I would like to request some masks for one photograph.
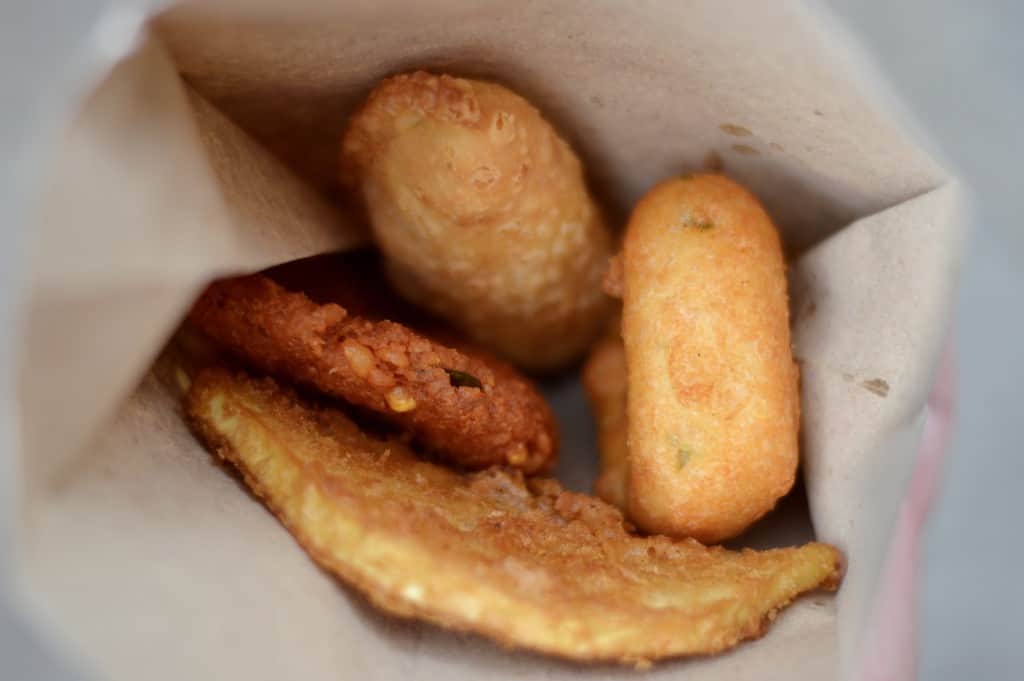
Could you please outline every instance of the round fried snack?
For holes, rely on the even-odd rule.
[[[416,72],[383,80],[352,119],[342,144],[342,180],[363,197],[378,245],[388,259],[388,270],[401,294],[454,324],[471,338],[523,368],[541,371],[561,367],[580,355],[599,331],[608,306],[598,286],[610,252],[610,236],[596,204],[587,192],[580,160],[534,107],[510,90],[495,84]]]
[[[452,462],[476,469],[503,462],[532,473],[548,469],[556,457],[557,437],[553,415],[541,395],[528,380],[506,364],[484,354],[445,346],[392,321],[376,321],[348,314],[339,304],[315,304],[305,294],[287,291],[264,275],[217,281],[206,290],[194,306],[189,319],[204,333],[252,366],[374,412],[411,433],[425,447]]]
[[[813,543],[797,548],[739,552],[701,546],[697,541],[633,536],[625,530],[620,512],[599,500],[563,491],[554,480],[536,479],[525,482],[520,472],[497,468],[465,475],[420,459],[401,443],[372,438],[337,410],[311,407],[269,380],[259,381],[214,368],[200,373],[194,380],[185,405],[195,429],[210,450],[237,466],[250,489],[270,508],[316,562],[365,594],[374,605],[392,614],[423,619],[450,628],[484,634],[508,646],[522,647],[579,660],[603,660],[640,665],[662,657],[720,652],[763,633],[777,611],[806,590],[836,587],[841,571],[839,553],[831,546]]]
[[[624,238],[622,260],[624,302],[622,328],[628,372],[629,517],[646,531],[693,537],[710,544],[735,536],[768,511],[793,485],[797,466],[799,414],[798,370],[792,358],[784,260],[778,234],[759,202],[740,186],[721,175],[695,175],[663,182],[651,190],[634,209]]]
[[[582,381],[597,428],[600,463],[600,472],[594,483],[594,490],[597,496],[625,512],[628,508],[629,466],[627,439],[626,403],[627,399],[627,372],[625,352],[621,337],[619,320],[615,320],[604,337],[595,344],[583,366]]]

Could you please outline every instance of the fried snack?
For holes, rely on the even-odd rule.
[[[721,175],[697,175],[665,181],[650,191],[634,209],[624,237],[622,260],[624,303],[622,328],[628,372],[629,518],[645,531],[692,537],[711,544],[735,536],[768,511],[793,485],[798,459],[799,398],[798,373],[791,351],[785,269],[778,233],[758,201],[740,186]]]
[[[580,160],[534,107],[510,90],[495,84],[416,72],[383,80],[351,120],[342,144],[342,180],[364,200],[379,248],[385,253],[393,281],[404,296],[446,319],[476,341],[530,371],[559,368],[580,355],[599,331],[608,306],[598,287],[610,250],[610,237],[598,208],[586,189]]]
[[[594,490],[597,496],[625,512],[628,507],[629,463],[628,459],[626,405],[627,395],[627,373],[625,352],[621,337],[619,320],[615,320],[604,337],[595,344],[583,366],[582,381],[597,427],[600,458],[600,472],[594,483]]]
[[[197,375],[185,405],[198,434],[210,449],[239,468],[248,486],[270,508],[315,561],[364,593],[376,606],[397,615],[424,619],[450,628],[484,634],[508,646],[528,648],[568,658],[640,664],[661,657],[718,652],[762,633],[777,611],[801,593],[816,588],[836,588],[840,573],[840,554],[831,546],[813,543],[799,548],[736,552],[663,537],[640,538],[626,533],[619,511],[594,498],[563,491],[553,479],[524,480],[520,472],[498,468],[467,475],[419,459],[402,444],[370,438],[338,410],[311,407],[273,383],[213,369]]]
[[[529,381],[507,365],[487,355],[445,346],[392,321],[374,321],[349,314],[339,304],[316,304],[303,294],[288,291],[262,274],[215,282],[203,293],[190,314],[190,320],[202,331],[253,367],[372,411],[409,432],[425,447],[452,462],[476,469],[503,462],[531,473],[545,470],[553,463],[557,448],[557,435],[553,416],[545,401]]]

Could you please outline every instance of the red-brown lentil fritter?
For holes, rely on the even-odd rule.
[[[557,454],[558,438],[552,412],[533,384],[511,367],[481,351],[446,346],[399,323],[353,315],[336,303],[316,303],[303,293],[290,291],[260,274],[216,281],[203,293],[190,312],[190,320],[203,332],[252,367],[373,412],[411,434],[422,446],[450,462],[470,468],[483,468],[496,464],[509,464],[531,474],[549,469]]]

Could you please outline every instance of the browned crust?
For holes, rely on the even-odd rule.
[[[477,468],[505,462],[532,473],[549,468],[557,453],[557,433],[552,413],[541,395],[527,379],[502,362],[481,353],[472,354],[442,345],[392,321],[374,321],[350,315],[339,304],[317,304],[301,293],[289,292],[263,275],[257,275],[215,282],[204,292],[189,315],[193,324],[253,367],[371,410],[411,433],[423,445],[457,464]],[[454,385],[451,372],[461,372],[478,380],[480,387]]]
[[[607,661],[644,666],[662,657],[722,652],[743,640],[760,637],[779,610],[807,589],[835,587],[840,575],[840,555],[834,548],[819,544],[761,552],[706,548],[691,540],[629,536],[619,512],[597,499],[563,491],[555,480],[525,481],[519,472],[499,468],[464,476],[418,460],[401,444],[376,440],[363,434],[338,411],[311,408],[269,380],[257,381],[214,368],[198,375],[187,399],[187,410],[199,435],[220,457],[235,464],[254,493],[274,512],[314,560],[363,592],[372,603],[392,614],[426,620],[448,628],[485,634],[507,647],[523,647],[574,660]],[[552,582],[541,592],[532,592],[510,577],[506,567],[510,560]],[[364,560],[384,540],[403,548],[383,563]],[[480,617],[467,616],[459,606],[467,598],[477,598]],[[647,601],[673,591],[685,601],[648,605]],[[418,598],[408,596],[409,577],[421,584]],[[309,506],[311,488],[327,505]],[[450,518],[466,521],[473,518],[473,528],[459,528]],[[708,601],[699,596],[704,586],[717,596]],[[240,451],[238,444],[243,443],[263,451]],[[347,524],[358,528],[355,532],[333,530]],[[628,634],[609,642],[624,626]]]
[[[350,119],[357,123],[349,126],[344,139],[341,163],[341,182],[350,188],[356,187],[377,150],[377,131],[366,122],[373,118],[368,112],[380,111],[392,116],[401,112],[415,112],[423,116],[465,127],[482,127],[480,106],[468,81],[445,74],[437,75],[422,71],[396,75],[384,80],[371,92],[362,106]]]
[[[599,473],[594,483],[594,491],[597,496],[625,513],[628,509],[629,471],[626,412],[627,388],[627,372],[624,347],[621,338],[620,321],[617,315],[608,326],[605,336],[595,344],[583,365],[581,379],[597,429],[600,464]]]
[[[622,264],[624,297],[622,331],[628,369],[629,519],[644,530],[716,543],[736,536],[771,509],[793,486],[798,465],[799,394],[796,368],[792,356],[784,259],[778,232],[756,197],[737,183],[722,175],[698,174],[665,181],[654,187],[636,204],[623,238]]]
[[[609,258],[609,263],[602,280],[602,289],[604,293],[613,298],[620,300],[623,298],[624,288],[624,283],[623,258],[621,252]]]

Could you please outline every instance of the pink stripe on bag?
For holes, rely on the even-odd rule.
[[[856,678],[866,681],[910,681],[915,678],[919,563],[920,541],[923,527],[938,486],[941,467],[949,442],[954,413],[954,397],[955,377],[952,344],[948,343],[941,362],[938,375],[926,407],[926,422],[916,465],[905,497],[902,503],[881,579],[881,587],[876,597],[860,662],[860,673]]]

